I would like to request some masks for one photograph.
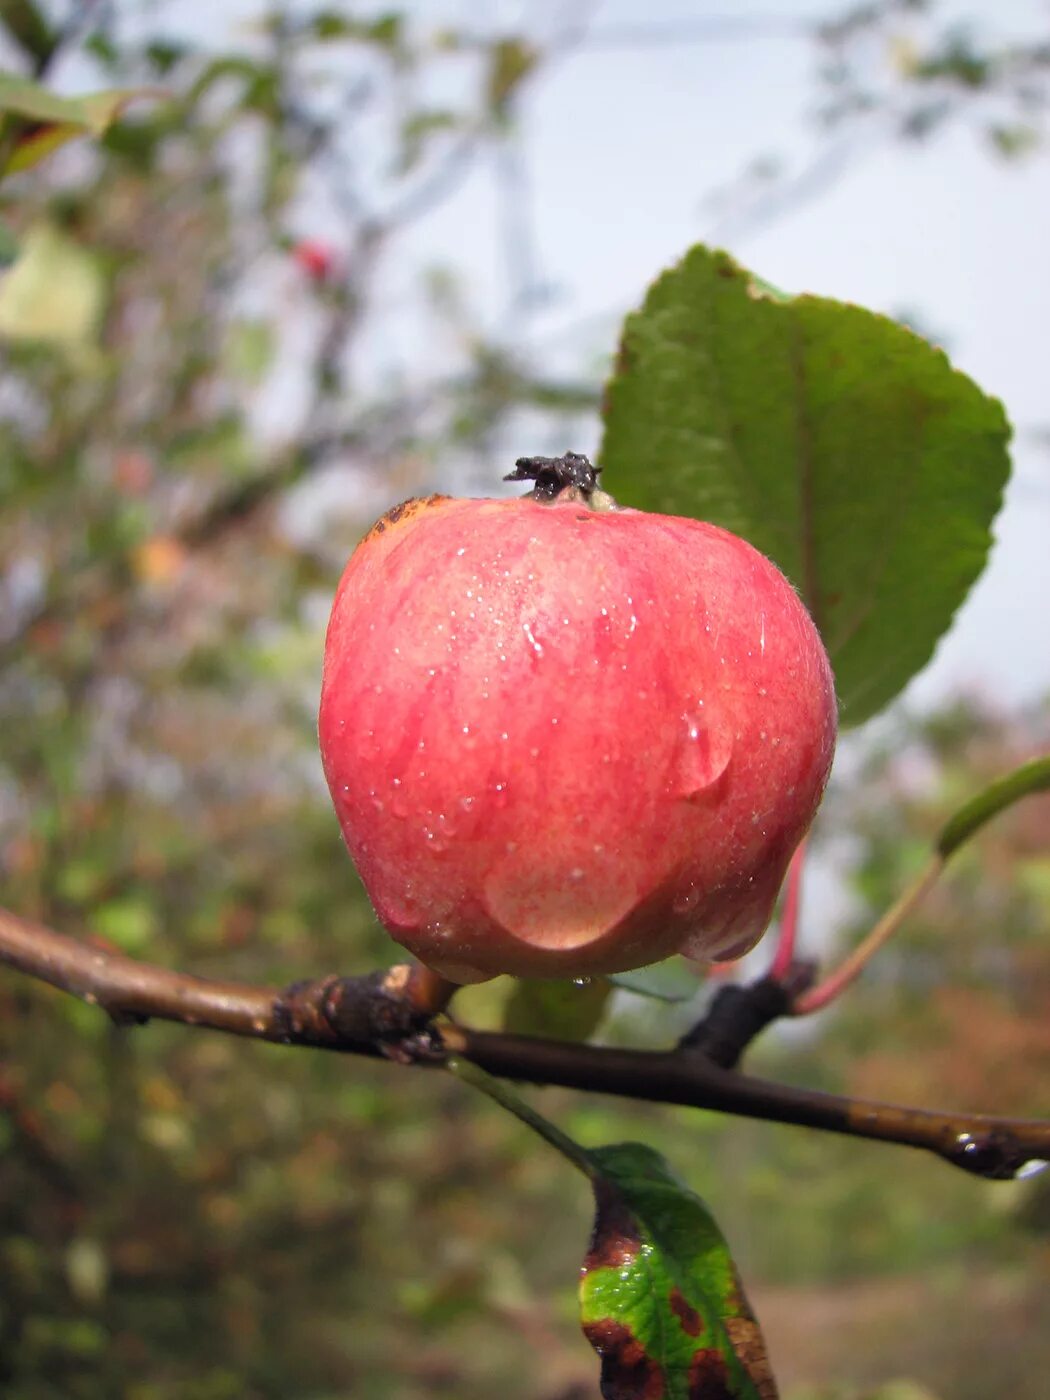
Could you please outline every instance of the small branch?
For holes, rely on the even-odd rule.
[[[419,1064],[444,1064],[450,1055],[464,1059],[493,1075],[516,1081],[556,1085],[654,1102],[673,1103],[928,1149],[962,1168],[990,1177],[1011,1177],[1028,1162],[1050,1160],[1050,1122],[943,1113],[854,1100],[769,1082],[718,1066],[698,1050],[638,1051],[476,1031],[430,1020],[435,1010],[445,1006],[456,987],[420,968],[398,967],[362,978],[329,977],[296,984],[282,991],[203,979],[146,964],[78,941],[0,909],[0,961],[100,1007],[121,1023],[136,1023],[154,1017],[280,1043],[310,1046]]]
[[[889,910],[882,916],[863,940],[832,973],[794,1002],[793,1012],[796,1016],[811,1014],[829,1005],[857,978],[871,959],[895,933],[936,882],[944,870],[945,860],[941,855],[935,855]]]
[[[726,1069],[735,1068],[747,1048],[760,1033],[776,1020],[791,1013],[793,1003],[812,982],[815,969],[813,964],[794,963],[779,978],[770,974],[750,984],[734,984],[722,987],[715,994],[702,1020],[679,1040],[677,1050],[701,1055],[714,1064]]]

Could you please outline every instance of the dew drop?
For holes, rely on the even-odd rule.
[[[679,740],[675,757],[677,785],[679,795],[686,798],[698,796],[717,782],[728,765],[732,749],[732,742],[722,726],[708,722],[697,711],[691,709],[682,714]]]
[[[423,829],[423,834],[429,851],[435,854],[439,854],[443,852],[447,849],[447,842],[444,838],[443,833],[426,825]]]
[[[674,913],[684,915],[695,909],[701,898],[701,888],[694,883],[690,885],[673,900],[672,907]]]
[[[537,656],[543,656],[543,648],[542,644],[538,642],[528,622],[522,624],[523,630],[528,640],[530,645]]]
[[[402,780],[396,777],[392,781],[393,795],[391,803],[391,812],[401,820],[409,814],[409,804]]]

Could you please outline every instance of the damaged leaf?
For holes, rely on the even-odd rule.
[[[744,1295],[724,1238],[701,1200],[676,1180],[659,1154],[640,1144],[621,1144],[588,1152],[595,1165],[596,1220],[580,1283],[582,1329],[602,1359],[601,1392],[605,1400],[776,1400],[777,1393],[760,1331]]]
[[[0,73],[0,112],[4,119],[3,135],[7,142],[4,173],[29,169],[66,142],[85,134],[102,136],[136,97],[148,95],[144,90],[114,90],[70,98],[61,97],[30,81],[8,73]]]

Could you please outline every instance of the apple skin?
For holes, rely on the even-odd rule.
[[[430,498],[406,502],[380,520],[353,553],[340,582],[327,634],[319,723],[322,762],[346,844],[381,921],[394,938],[437,972],[462,983],[494,976],[577,977],[638,968],[678,952],[706,960],[738,956],[755,944],[767,925],[788,861],[818,809],[837,737],[833,679],[823,645],[801,600],[779,570],[745,541],[708,523],[623,509],[595,510],[570,492],[551,501]]]

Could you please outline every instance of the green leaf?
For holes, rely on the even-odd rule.
[[[503,1028],[506,1032],[573,1041],[585,1041],[597,1028],[612,990],[610,982],[604,978],[556,981],[518,980],[504,1008]]]
[[[521,38],[505,37],[494,42],[489,50],[486,98],[489,110],[498,123],[508,118],[514,100],[521,86],[540,62],[541,54],[536,48]]]
[[[113,90],[71,98],[61,97],[30,81],[7,73],[0,73],[0,113],[17,120],[16,137],[4,169],[13,172],[30,168],[67,141],[84,134],[103,135],[133,99],[146,95],[145,90]]]
[[[318,41],[351,40],[372,44],[392,51],[402,47],[404,31],[404,16],[396,11],[387,12],[372,19],[354,19],[335,9],[328,9],[315,14],[307,24],[305,32]]]
[[[71,347],[89,343],[95,338],[104,307],[105,287],[103,273],[95,256],[51,225],[37,225],[27,233],[17,260],[0,278],[0,336],[19,341],[34,341]]]
[[[761,1334],[744,1296],[727,1245],[703,1202],[675,1178],[660,1155],[645,1145],[629,1143],[591,1150],[598,1172],[593,1181],[597,1213],[591,1243],[584,1262],[580,1290],[583,1331],[602,1358],[601,1390],[604,1400],[635,1400],[646,1395],[672,1400],[768,1400],[777,1395]]]
[[[743,536],[777,562],[800,590],[822,634],[835,670],[843,724],[855,725],[881,710],[926,662],[985,563],[1008,469],[1009,426],[1001,405],[952,368],[945,355],[896,322],[853,305],[811,295],[781,300],[727,256],[699,246],[655,283],[641,308],[625,324],[619,362],[607,390],[602,483],[625,504],[660,512],[701,517]]]
[[[937,840],[937,850],[942,857],[947,858],[991,819],[1023,797],[1039,792],[1050,790],[1050,755],[1025,763],[992,784],[964,805],[944,826]]]

